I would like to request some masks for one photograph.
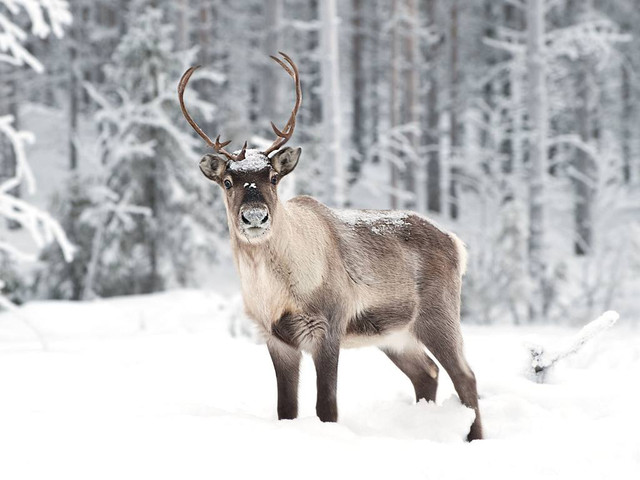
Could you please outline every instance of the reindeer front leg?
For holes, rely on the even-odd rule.
[[[274,367],[277,381],[278,399],[277,411],[279,419],[293,419],[297,417],[298,411],[298,397],[299,369],[301,357],[301,351],[290,346],[276,339],[272,338],[267,343],[268,348]]]
[[[272,325],[272,331],[273,341],[279,341],[277,345],[284,345],[298,352],[300,349],[311,352],[316,369],[317,383],[317,395],[316,412],[322,422],[337,422],[337,407],[336,400],[337,374],[340,340],[339,334],[331,329],[327,318],[322,315],[285,314],[277,322]]]
[[[337,383],[338,365],[340,346],[339,336],[327,331],[327,335],[318,344],[313,352],[313,358],[315,366],[317,379],[317,393],[316,412],[321,421],[326,422],[336,422],[338,418],[337,401]]]

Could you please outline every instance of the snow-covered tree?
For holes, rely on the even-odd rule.
[[[0,179],[0,217],[11,221],[27,230],[38,249],[54,241],[58,243],[66,260],[71,260],[73,249],[60,226],[48,213],[33,206],[14,195],[18,186],[24,186],[29,194],[33,194],[36,186],[33,174],[27,160],[25,151],[26,145],[35,141],[34,136],[26,131],[17,130],[14,125],[14,115],[0,115],[0,135],[10,147],[0,152],[3,156],[0,162],[14,162],[13,175],[6,179]],[[37,73],[42,73],[44,69],[41,62],[26,48],[25,43],[32,36],[43,38],[53,35],[60,38],[63,34],[63,28],[71,23],[71,17],[66,0],[0,0],[0,63],[5,63],[15,67],[27,66]],[[7,238],[0,229],[0,263],[6,263],[13,260],[34,260],[34,255],[21,249]],[[2,295],[4,284],[0,275],[0,306],[10,307],[9,301]],[[29,24],[28,31],[21,27],[19,22],[26,20]]]
[[[526,179],[526,200],[528,204],[528,242],[529,316],[534,322],[549,317],[558,292],[558,286],[554,284],[561,264],[566,263],[549,248],[549,217],[558,205],[553,187],[568,177],[574,187],[574,237],[576,254],[582,255],[590,248],[594,222],[592,217],[593,203],[596,196],[597,164],[605,160],[592,133],[598,129],[593,110],[596,79],[594,65],[615,62],[615,49],[618,44],[629,39],[614,22],[598,13],[586,2],[578,8],[574,2],[567,2],[567,9],[578,9],[582,14],[563,12],[562,23],[556,23],[553,10],[562,8],[561,2],[528,1],[507,3],[520,14],[511,13],[505,20],[516,24],[514,16],[525,20],[527,30],[519,31],[506,26],[496,29],[493,36],[485,39],[486,45],[508,53],[508,57],[493,69],[488,84],[498,88],[507,86],[511,93],[507,96],[494,95],[490,101],[496,104],[489,108],[498,120],[502,139],[493,145],[497,155],[504,145],[509,147],[507,170]],[[526,164],[522,155],[522,138],[526,138]],[[526,102],[521,92],[527,90]]]
[[[71,16],[67,0],[0,0],[0,62],[5,62],[15,66],[21,66],[26,65],[41,74],[44,70],[42,63],[29,51],[25,45],[30,36],[45,38],[51,35],[59,38],[63,36],[64,28],[71,24]],[[29,26],[27,32],[16,20],[25,14],[28,19]]]
[[[80,211],[73,214],[78,227],[73,230],[82,236],[87,251],[83,259],[80,291],[75,288],[71,297],[151,292],[173,285],[191,284],[198,269],[198,259],[221,254],[216,248],[220,232],[224,231],[223,208],[212,196],[213,188],[201,179],[196,165],[201,145],[182,124],[175,87],[183,69],[194,60],[195,51],[177,52],[173,48],[172,27],[165,21],[161,10],[149,7],[140,7],[105,70],[107,87],[99,89],[86,83],[87,92],[98,107],[94,117],[99,133],[99,152],[102,169],[81,182],[91,187],[86,192],[83,188],[69,189],[87,200]],[[187,97],[190,107],[210,118],[216,110],[190,92]],[[201,77],[218,83],[223,77],[212,72],[204,72]],[[65,202],[71,205],[79,200],[70,195]],[[51,272],[59,270],[54,259]],[[71,213],[72,207],[66,206],[67,213]]]

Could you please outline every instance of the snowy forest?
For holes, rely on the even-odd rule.
[[[300,167],[283,187],[286,195],[308,194],[333,207],[416,210],[458,234],[468,244],[470,264],[463,291],[463,321],[477,323],[582,323],[605,310],[633,311],[640,268],[640,5],[636,1],[562,0],[348,0],[242,0],[133,0],[1,0],[0,13],[0,273],[4,308],[38,299],[83,300],[191,287],[213,288],[235,275],[230,259],[225,214],[219,191],[201,176],[196,163],[207,148],[181,117],[176,90],[180,76],[190,65],[201,64],[186,98],[203,129],[257,148],[271,143],[270,121],[280,124],[291,109],[294,92],[290,81],[268,57],[283,50],[299,64],[304,98],[293,143],[304,148]]]
[[[0,0],[0,478],[14,480],[73,479],[317,479],[340,478],[588,480],[640,478],[640,449],[637,441],[640,347],[640,0]],[[334,348],[332,403],[340,412],[336,422],[321,423],[316,405],[322,381],[311,354],[272,356],[245,312],[231,246],[223,189],[202,175],[198,161],[211,150],[184,120],[178,96],[178,82],[190,66],[200,65],[183,96],[191,115],[209,136],[263,151],[274,139],[271,122],[283,128],[297,97],[292,79],[269,56],[287,53],[298,65],[303,100],[289,146],[302,148],[299,165],[277,188],[280,200],[306,194],[333,208],[414,211],[430,220],[421,224],[455,233],[468,246],[468,269],[462,280],[462,340],[443,346],[457,322],[435,322],[427,337],[442,327],[439,357],[430,344],[394,356],[384,347]],[[295,413],[280,422],[280,387],[296,398]],[[284,383],[276,365],[295,358],[300,365]],[[484,440],[465,441],[481,414]],[[456,243],[456,299],[464,248]],[[404,303],[379,312],[404,317]],[[382,214],[333,212],[337,219]],[[473,406],[460,393],[477,387]],[[271,293],[254,288],[258,303]],[[458,362],[441,362],[456,350]],[[368,262],[383,265],[370,249]],[[413,267],[414,255],[397,264]],[[389,218],[419,218],[395,212]]]

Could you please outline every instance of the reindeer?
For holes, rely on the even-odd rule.
[[[193,120],[184,104],[183,93],[196,67],[192,67],[185,72],[178,86],[179,101],[186,120],[215,152],[204,155],[198,166],[207,178],[222,187],[233,255],[240,278],[245,310],[265,336],[277,380],[277,411],[279,419],[295,419],[298,412],[298,389],[301,352],[307,352],[313,357],[317,378],[316,413],[322,422],[336,422],[338,417],[336,394],[339,352],[341,347],[377,345],[412,382],[417,400],[435,401],[439,369],[425,350],[425,346],[448,373],[463,404],[475,410],[475,417],[467,440],[482,439],[482,431],[475,377],[465,358],[459,318],[461,285],[466,266],[466,249],[461,240],[420,215],[411,212],[331,209],[309,196],[298,196],[284,203],[279,200],[277,187],[284,177],[295,169],[301,154],[301,148],[284,147],[293,134],[302,97],[298,68],[290,57],[280,51],[282,59],[271,56],[295,81],[296,100],[291,115],[282,130],[271,124],[277,139],[265,150],[247,149],[247,141],[240,150],[230,153],[224,148],[231,142],[212,141]]]

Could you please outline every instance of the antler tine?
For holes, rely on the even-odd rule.
[[[296,116],[300,107],[302,99],[302,92],[298,69],[294,61],[286,54],[282,52],[278,52],[286,61],[290,67],[280,59],[274,56],[270,57],[275,61],[292,77],[295,83],[296,99],[292,112],[287,122],[282,130],[278,129],[272,121],[271,126],[278,138],[274,141],[272,145],[262,153],[267,156],[271,153],[281,148],[292,136],[295,128]]]
[[[245,157],[247,147],[248,143],[249,142],[245,141],[241,151],[240,152],[235,158],[236,161],[240,161],[244,159]]]
[[[281,60],[275,56],[274,55],[270,55],[270,58],[277,62],[290,76],[293,76],[293,72],[291,70],[288,65],[287,65]]]
[[[203,140],[218,153],[222,154],[230,160],[235,161],[240,160],[234,155],[225,150],[224,147],[231,143],[232,141],[220,142],[220,136],[218,135],[214,143],[208,136],[191,117],[186,108],[183,97],[187,85],[192,75],[201,65],[197,65],[189,68],[182,76],[178,85],[178,93],[180,106],[183,114],[187,121]],[[243,158],[246,148],[246,142],[242,152]]]
[[[297,67],[293,61],[290,56],[285,53],[281,51],[277,52],[289,63],[296,74],[297,76],[298,72]],[[292,76],[294,75],[290,73],[291,77]]]
[[[216,142],[214,146],[213,144],[213,149],[217,152],[229,156],[229,155],[233,156],[228,152],[224,150],[224,146],[225,147],[231,143],[231,140],[227,140],[226,142],[220,142],[220,136],[219,134],[216,138]]]
[[[217,150],[218,150],[226,146],[231,143],[231,140],[224,142],[220,142],[220,135],[218,135],[215,141],[215,146],[213,147]]]
[[[278,129],[276,125],[272,122],[271,121],[271,126],[275,134],[279,137],[283,137],[284,135],[284,133]]]

